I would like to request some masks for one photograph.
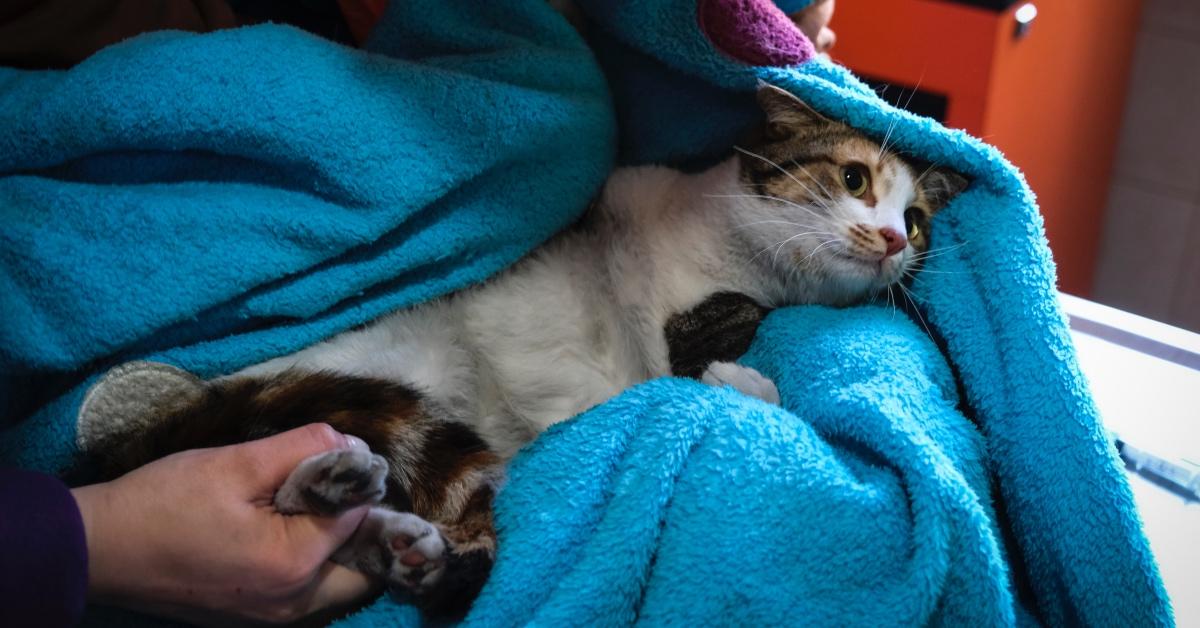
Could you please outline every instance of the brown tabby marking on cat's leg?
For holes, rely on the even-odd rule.
[[[781,400],[775,384],[756,370],[735,363],[750,347],[757,329],[770,310],[744,294],[721,292],[712,295],[688,311],[675,314],[668,319],[664,331],[673,375],[697,379],[711,386],[730,386],[747,395],[778,405]]]
[[[729,362],[740,358],[749,349],[756,331],[770,310],[744,294],[719,291],[688,311],[677,313],[670,317],[664,327],[672,375],[700,379],[713,362]]]
[[[419,602],[426,608],[467,608],[483,587],[490,573],[496,550],[492,505],[495,491],[491,486],[485,485],[479,487],[464,505],[457,519],[450,523],[441,523],[437,526],[452,547],[447,556],[447,568],[439,587],[424,594]]]
[[[160,457],[188,449],[227,445],[260,438],[314,422],[324,422],[340,432],[361,439],[366,447],[322,453],[301,463],[277,493],[276,502],[282,511],[330,514],[379,500],[382,507],[373,508],[353,538],[334,557],[337,561],[385,579],[394,592],[410,595],[425,611],[457,617],[465,613],[486,580],[495,556],[496,540],[491,514],[491,501],[503,475],[503,462],[469,426],[445,419],[440,408],[409,387],[390,381],[328,373],[289,370],[270,377],[246,377],[211,381],[196,402],[176,410],[147,431],[99,454],[105,474],[114,477]],[[380,501],[380,483],[387,488]]]

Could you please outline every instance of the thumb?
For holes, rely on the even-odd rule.
[[[247,467],[254,470],[255,488],[272,492],[282,484],[300,462],[314,455],[331,450],[350,448],[358,439],[340,433],[326,423],[314,423],[275,435],[235,446],[239,455],[244,457]]]

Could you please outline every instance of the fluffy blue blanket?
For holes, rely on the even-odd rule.
[[[1054,272],[1034,200],[1019,173],[990,146],[887,106],[845,70],[817,59],[784,68],[736,61],[710,41],[713,16],[775,11],[763,2],[659,0],[584,1],[591,48],[542,1],[394,0],[364,53],[270,24],[200,36],[162,32],[114,46],[66,73],[0,70],[0,402],[13,423],[0,437],[0,462],[61,471],[74,453],[75,415],[82,393],[97,374],[127,359],[163,360],[208,377],[288,352],[392,310],[477,281],[508,264],[579,215],[612,166],[619,115],[622,161],[702,162],[724,151],[755,114],[752,93],[760,79],[788,88],[825,113],[973,177],[973,186],[933,221],[938,249],[914,288],[923,315],[915,322],[886,308],[792,308],[769,316],[746,360],[780,384],[783,409],[679,379],[650,382],[548,432],[518,457],[496,506],[501,550],[492,576],[467,624],[726,624],[1171,625],[1171,613],[1126,484],[1079,370],[1054,290]],[[418,623],[414,610],[383,598],[344,624]]]

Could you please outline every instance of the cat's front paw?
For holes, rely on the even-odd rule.
[[[711,362],[700,377],[703,383],[714,386],[731,386],[744,394],[758,398],[768,403],[779,405],[780,401],[779,392],[774,382],[763,375],[755,369],[730,362]]]
[[[388,465],[385,459],[370,452],[365,446],[325,452],[306,459],[299,464],[276,493],[274,500],[277,511],[286,514],[308,513],[322,515],[333,515],[361,505],[378,503],[385,494]]]
[[[391,513],[383,526],[381,538],[392,554],[392,561],[386,577],[391,588],[407,591],[417,595],[427,592],[440,581],[445,570],[448,547],[446,541],[436,527],[413,513]]]

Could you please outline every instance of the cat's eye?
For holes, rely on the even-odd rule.
[[[868,175],[863,166],[857,164],[844,167],[842,174],[842,181],[847,190],[852,196],[857,197],[863,196],[867,190],[868,184]]]
[[[910,241],[916,238],[920,233],[920,228],[916,221],[920,211],[917,207],[910,207],[904,212],[905,228],[906,226],[907,237]]]

